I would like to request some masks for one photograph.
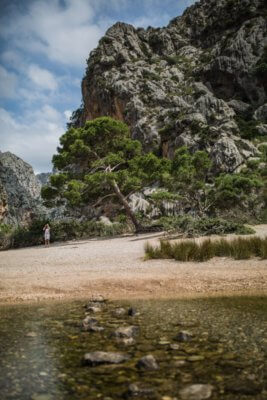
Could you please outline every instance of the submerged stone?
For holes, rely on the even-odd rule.
[[[102,295],[98,294],[97,295],[93,295],[90,300],[90,302],[95,303],[105,303],[109,300],[108,299],[103,297]]]
[[[155,390],[155,389],[148,387],[141,383],[137,382],[138,383],[133,383],[129,385],[128,390],[126,393],[126,397],[138,397],[142,396],[144,398],[149,398],[154,397],[156,393]]]
[[[86,353],[83,358],[83,363],[86,365],[91,366],[95,366],[103,364],[118,364],[126,361],[131,357],[127,355],[120,353],[111,352],[95,351],[96,352]]]
[[[194,355],[189,357],[188,356],[187,360],[193,362],[198,361],[202,361],[206,358],[204,356],[198,355]]]
[[[150,370],[157,370],[159,367],[156,361],[156,360],[153,355],[148,355],[143,357],[136,363],[137,368],[141,369]]]
[[[34,338],[38,336],[36,332],[28,332],[25,336],[27,337]]]
[[[82,325],[82,327],[84,331],[89,332],[99,332],[104,330],[104,328],[98,325],[98,320],[89,316],[88,316],[83,320]]]
[[[254,382],[250,380],[240,380],[236,379],[232,381],[231,381],[226,384],[225,391],[228,392],[235,394],[251,395],[255,395],[261,392],[263,387],[262,386],[262,385],[256,382]]]
[[[125,309],[121,307],[120,308],[116,308],[113,313],[114,313],[114,315],[118,316],[125,315],[126,313],[126,309]]]
[[[193,336],[194,335],[190,332],[186,331],[180,331],[176,337],[175,339],[181,342],[187,342],[192,340]]]
[[[130,337],[132,338],[117,338],[117,342],[127,346],[130,345],[136,344],[135,343],[135,342],[134,338]]]
[[[88,306],[86,310],[89,312],[94,313],[100,312],[103,310],[98,306]]]
[[[202,400],[210,398],[212,394],[213,388],[213,386],[209,384],[192,384],[194,385],[189,385],[179,391],[179,394],[181,398],[181,400]]]
[[[130,307],[128,310],[128,315],[131,316],[137,316],[141,314],[137,311],[137,310],[136,308]]]
[[[174,343],[170,344],[170,346],[169,346],[171,350],[177,350],[181,347],[177,344]]]
[[[118,338],[132,338],[132,337],[137,335],[139,331],[139,328],[136,326],[128,326],[124,327],[121,327],[116,330],[112,335]]]

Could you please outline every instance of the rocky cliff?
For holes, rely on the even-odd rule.
[[[52,174],[53,173],[49,172],[47,173],[40,173],[36,175],[36,177],[40,183],[41,185],[42,186],[48,184],[50,178]]]
[[[45,212],[45,210],[42,206],[40,197],[41,185],[37,178],[35,177],[34,172],[31,166],[15,155],[9,152],[0,153],[0,222],[17,225],[16,224],[26,225],[36,216]]]
[[[247,160],[258,156],[257,146],[247,131],[253,127],[254,136],[267,135],[267,0],[202,0],[186,10],[183,15],[172,20],[167,27],[161,28],[136,29],[130,25],[118,22],[108,30],[96,49],[89,56],[86,73],[82,83],[83,106],[73,113],[71,124],[75,126],[82,126],[86,120],[104,115],[108,115],[124,121],[130,125],[133,138],[140,140],[146,149],[158,151],[165,156],[172,157],[175,149],[186,144],[191,150],[204,149],[212,156],[215,171],[237,172]]]

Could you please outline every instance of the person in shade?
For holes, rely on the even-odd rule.
[[[44,226],[43,230],[44,232],[44,236],[45,246],[49,246],[50,244],[50,227],[48,223]]]

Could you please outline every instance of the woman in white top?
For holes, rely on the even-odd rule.
[[[50,242],[50,228],[49,224],[46,224],[43,229],[44,233],[44,236],[45,246],[49,246]]]

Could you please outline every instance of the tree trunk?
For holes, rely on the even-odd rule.
[[[123,194],[122,194],[118,185],[116,181],[114,179],[111,183],[115,193],[124,207],[127,214],[131,220],[135,227],[135,231],[137,232],[142,231],[142,227],[137,220],[126,199]]]

